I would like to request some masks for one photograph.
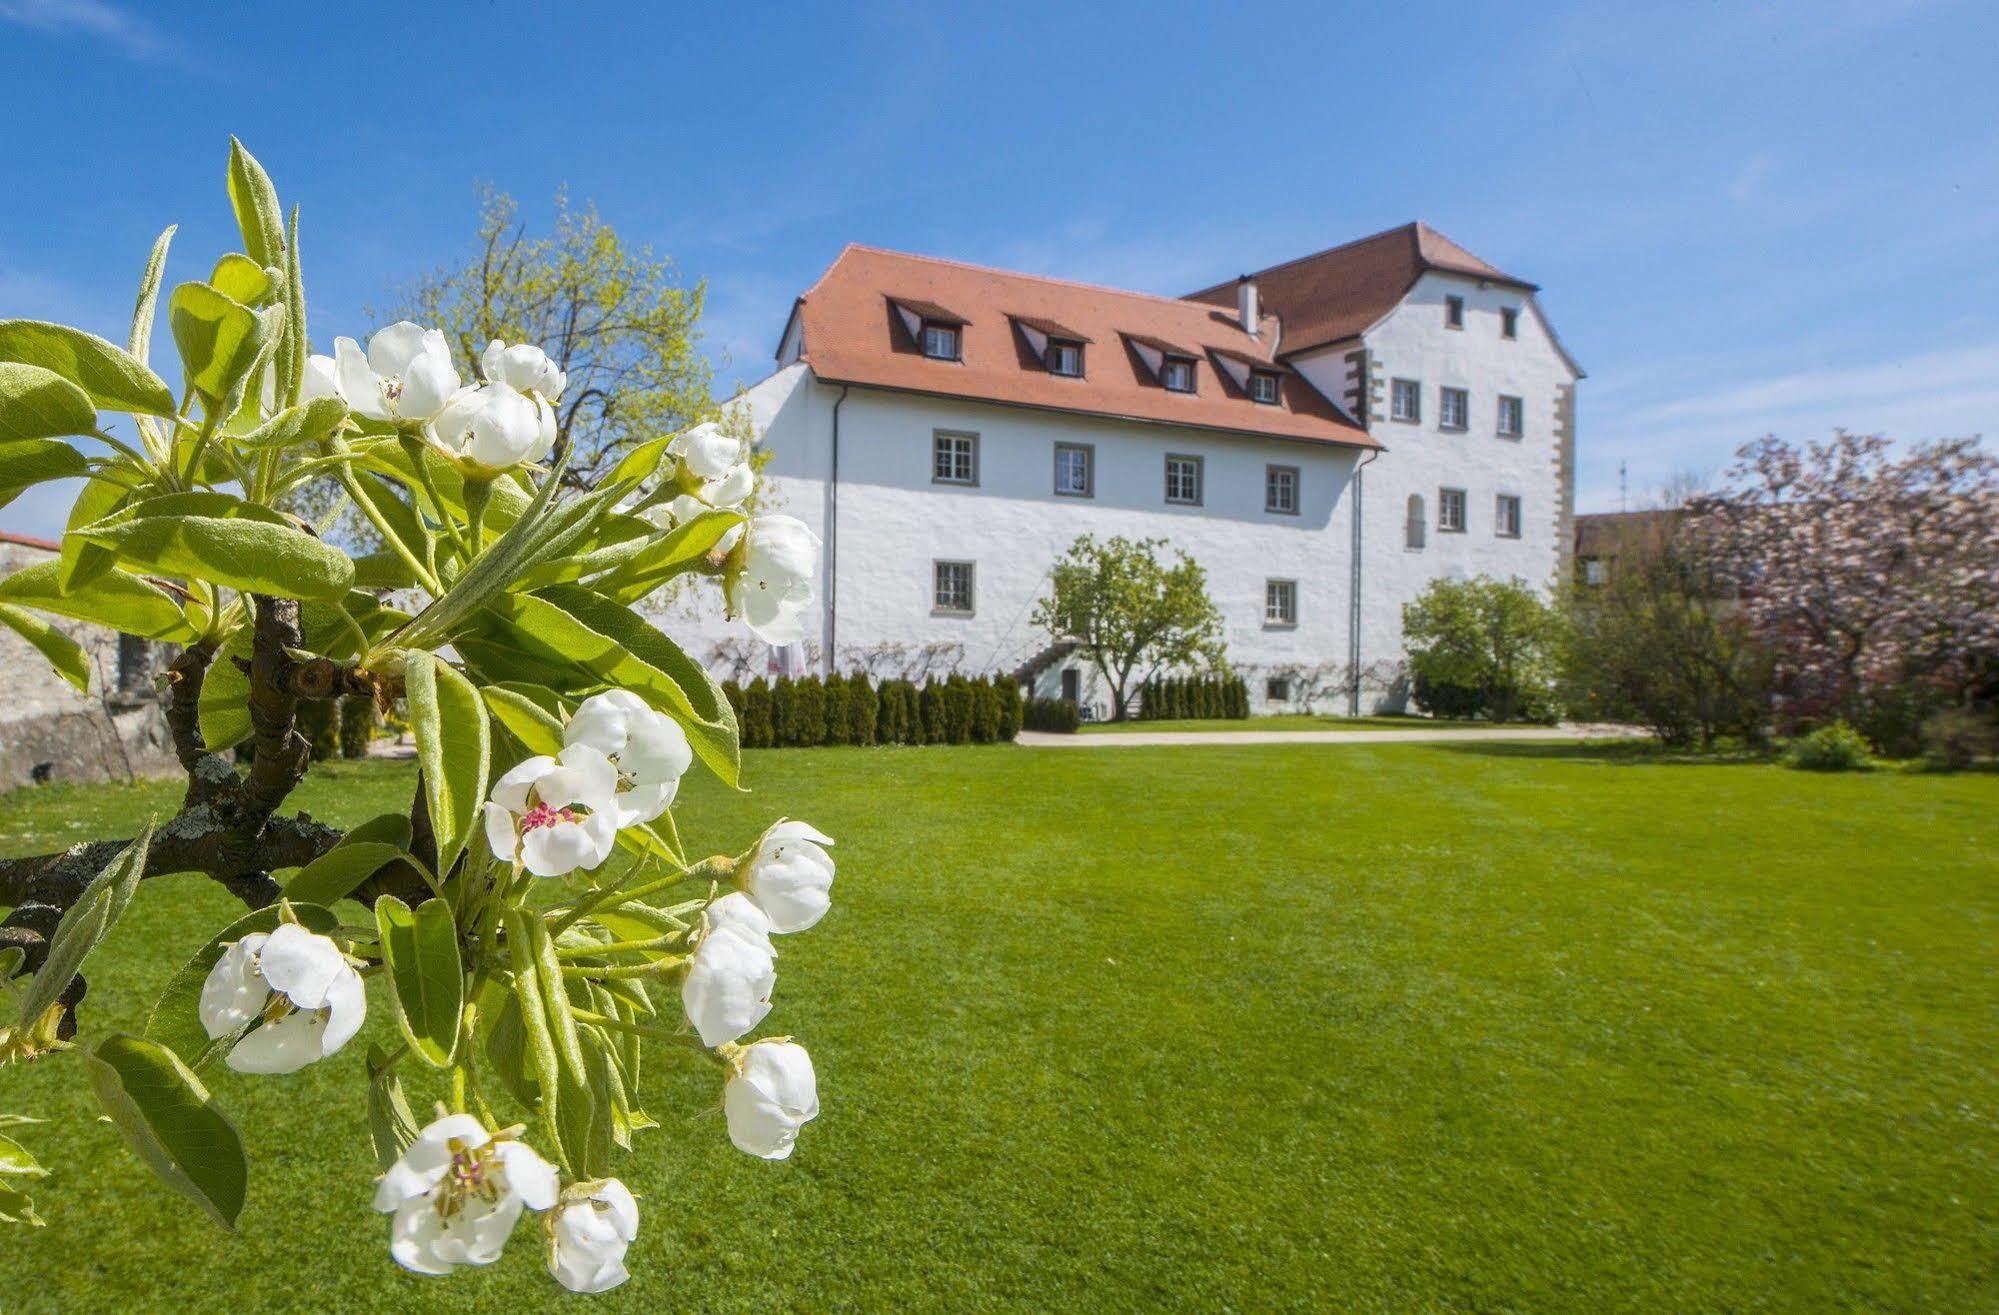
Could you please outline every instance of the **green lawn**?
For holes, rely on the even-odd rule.
[[[1686,764],[1633,750],[1466,743],[1053,753],[1014,748],[827,750],[749,754],[750,796],[691,781],[679,813],[697,848],[734,848],[782,809],[840,838],[835,908],[816,931],[783,942],[775,1029],[810,1043],[824,1107],[789,1163],[756,1162],[727,1146],[711,1075],[688,1061],[654,1064],[647,1103],[664,1121],[623,1169],[646,1211],[629,1286],[576,1309],[665,1310],[1992,1310],[1999,1291],[1999,775],[1809,775],[1762,764]],[[494,1269],[426,1281],[393,1267],[372,1190],[356,1047],[292,1078],[215,1077],[256,1156],[242,1235],[226,1238],[153,1183],[92,1113],[74,1060],[9,1071],[1,1108],[59,1120],[23,1134],[65,1172],[38,1193],[51,1228],[4,1233],[6,1311],[235,1312],[553,1309],[531,1221]],[[87,1025],[134,1027],[175,964],[232,908],[198,878],[148,881],[93,974]],[[10,854],[123,828],[173,795],[156,788],[49,789],[6,797],[0,844]],[[305,792],[314,812],[349,821],[406,797],[402,767],[334,768]]]
[[[1341,716],[1322,714],[1283,714],[1242,719],[1169,719],[1090,723],[1078,727],[1083,734],[1154,732],[1212,732],[1245,730],[1279,732],[1332,730],[1357,731],[1401,730],[1444,731],[1467,729],[1546,729],[1542,723],[1499,722],[1406,716]]]

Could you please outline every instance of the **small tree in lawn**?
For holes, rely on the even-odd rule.
[[[1696,529],[1729,576],[1744,617],[1778,657],[1778,688],[1795,719],[1839,715],[1863,728],[1884,752],[1913,752],[1916,727],[1927,710],[1968,698],[1999,647],[1999,463],[1973,438],[1894,447],[1886,438],[1838,432],[1830,441],[1796,445],[1772,437],[1744,446],[1721,494],[1695,500]]]
[[[1204,569],[1179,549],[1171,563],[1160,560],[1166,540],[1097,539],[1088,535],[1078,538],[1052,568],[1050,593],[1036,604],[1033,621],[1054,638],[1078,641],[1113,692],[1113,720],[1125,719],[1128,690],[1162,670],[1178,667],[1220,665],[1223,652],[1221,615],[1207,592]]]
[[[633,606],[685,574],[711,575],[764,642],[792,642],[810,593],[817,541],[793,518],[745,514],[700,468],[683,435],[645,438],[568,497],[555,449],[574,380],[534,342],[493,342],[481,353],[484,380],[461,378],[443,333],[405,322],[310,356],[297,234],[263,168],[236,144],[227,183],[244,245],[166,295],[180,389],[152,369],[151,340],[172,228],[152,248],[126,347],[58,324],[0,319],[0,501],[43,479],[81,478],[59,558],[0,578],[0,617],[81,689],[90,675],[82,649],[44,616],[85,620],[182,646],[163,683],[165,718],[187,782],[177,814],[132,836],[0,861],[0,975],[14,998],[0,1025],[0,1063],[68,1062],[137,1156],[217,1224],[234,1229],[246,1198],[246,1144],[207,1081],[266,1082],[341,1053],[373,1006],[394,1019],[394,1047],[340,1060],[367,1115],[390,1256],[422,1275],[497,1260],[523,1210],[543,1211],[543,1257],[553,1278],[577,1292],[616,1286],[640,1220],[635,1198],[609,1170],[660,1124],[641,1108],[641,1055],[660,1052],[712,1068],[728,1138],[748,1154],[779,1161],[818,1109],[812,1061],[789,1037],[745,1040],[771,1009],[775,935],[810,928],[830,906],[830,840],[802,822],[779,820],[733,853],[688,857],[670,807],[695,760],[732,788],[740,777],[738,721],[714,680]],[[80,1035],[86,966],[141,882],[181,872],[212,877],[247,909],[195,939],[140,1034]],[[408,806],[343,832],[283,805],[311,769],[310,714],[355,698],[405,706],[419,766]],[[300,481],[332,474],[386,547],[358,561],[282,509]],[[12,1136],[0,1139],[0,1221],[41,1223],[23,1187],[42,1171]],[[709,493],[698,512],[649,517],[694,488]],[[318,1200],[280,1227],[318,1227]],[[116,435],[104,412],[132,416],[130,436]]]
[[[1403,610],[1404,639],[1419,702],[1437,715],[1484,716],[1496,721],[1545,717],[1551,707],[1552,675],[1560,626],[1555,612],[1522,580],[1501,581],[1482,576],[1467,580],[1435,580]]]

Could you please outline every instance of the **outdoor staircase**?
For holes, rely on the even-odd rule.
[[[1037,653],[1013,673],[1015,681],[1031,689],[1040,675],[1075,652],[1080,646],[1079,641],[1064,639],[1052,642]]]

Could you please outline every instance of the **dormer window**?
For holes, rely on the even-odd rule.
[[[1254,401],[1270,405],[1278,405],[1280,398],[1280,381],[1276,374],[1265,371],[1256,371],[1250,376],[1249,393]]]
[[[1167,357],[1163,363],[1160,376],[1163,386],[1170,391],[1192,394],[1195,390],[1194,363],[1192,359],[1181,357]]]
[[[1051,341],[1048,347],[1046,359],[1049,372],[1054,375],[1068,377],[1080,377],[1083,373],[1083,347],[1079,342]]]
[[[957,326],[926,321],[923,327],[921,342],[925,356],[934,359],[955,361],[961,359],[959,330]]]

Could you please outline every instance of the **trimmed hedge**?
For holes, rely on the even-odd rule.
[[[1026,722],[1026,704],[1017,685],[1003,674],[979,679],[957,674],[919,686],[898,678],[874,684],[866,674],[839,675],[770,681],[760,677],[745,685],[730,680],[721,687],[738,719],[743,748],[837,745],[989,743],[1011,741]],[[1072,706],[1068,729],[1074,730],[1075,718]]]
[[[1250,717],[1250,703],[1246,683],[1241,677],[1207,675],[1203,676],[1160,677],[1147,681],[1141,688],[1141,707],[1136,715],[1139,720],[1217,719],[1242,719]]]
[[[1067,699],[1052,699],[1032,698],[1024,701],[1022,711],[1022,725],[1029,730],[1063,733],[1077,732],[1080,722],[1080,713],[1076,703]]]

